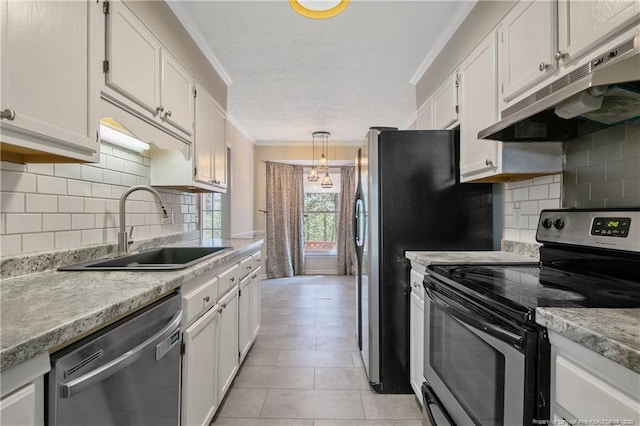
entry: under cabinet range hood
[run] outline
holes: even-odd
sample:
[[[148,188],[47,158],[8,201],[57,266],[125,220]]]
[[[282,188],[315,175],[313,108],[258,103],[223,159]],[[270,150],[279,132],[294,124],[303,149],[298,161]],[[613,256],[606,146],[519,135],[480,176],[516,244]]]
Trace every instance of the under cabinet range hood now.
[[[563,141],[640,118],[640,33],[632,38],[601,55],[593,58],[587,63],[564,76],[559,78],[527,97],[519,101],[502,112],[502,120],[479,132],[478,138],[512,142],[545,141]]]

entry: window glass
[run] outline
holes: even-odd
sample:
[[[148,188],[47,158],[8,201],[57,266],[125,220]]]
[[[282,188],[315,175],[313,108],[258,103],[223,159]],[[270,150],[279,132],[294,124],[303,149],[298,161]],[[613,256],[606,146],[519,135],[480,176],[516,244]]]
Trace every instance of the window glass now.
[[[319,182],[308,182],[306,178],[310,170],[306,169],[304,187],[305,194],[304,203],[304,228],[305,250],[309,252],[335,252],[337,241],[337,229],[338,217],[340,206],[340,174],[332,171],[330,174],[333,184],[333,188],[322,188]]]
[[[201,201],[202,209],[202,222],[201,220],[202,228],[202,234],[203,238],[221,238],[222,232],[222,208],[221,193],[207,193],[202,195]]]

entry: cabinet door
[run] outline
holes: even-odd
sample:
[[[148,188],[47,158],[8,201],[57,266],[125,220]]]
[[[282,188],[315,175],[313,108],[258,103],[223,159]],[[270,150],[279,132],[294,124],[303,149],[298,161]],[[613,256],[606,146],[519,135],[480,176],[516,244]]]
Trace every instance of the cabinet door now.
[[[490,140],[482,140],[477,138],[478,132],[497,121],[497,80],[496,47],[495,34],[490,34],[465,60],[461,65],[460,70],[459,96],[460,100],[460,166],[461,182],[476,177],[480,174],[486,175],[496,171],[499,164],[499,150],[501,146],[501,142]]]
[[[417,113],[416,126],[416,130],[430,130],[434,129],[433,110],[433,98],[429,98],[422,106]]]
[[[412,288],[410,299],[411,300],[410,307],[410,377],[411,385],[419,401],[422,401],[421,388],[423,380],[423,344],[424,338],[423,334],[424,326],[424,302],[416,293]]]
[[[110,11],[108,15],[109,19],[107,29],[107,58],[109,62],[109,68],[106,74],[106,85],[153,114],[159,113],[161,108],[160,97],[160,45],[150,32],[125,4],[119,1],[109,2]]]
[[[249,349],[252,342],[251,317],[251,302],[252,298],[251,294],[252,290],[251,283],[251,276],[248,276],[240,281],[239,304],[239,314],[238,325],[239,329],[238,333],[238,351],[240,355],[240,363],[243,361]]]
[[[558,33],[559,55],[562,64],[568,64],[599,44],[617,32],[622,31],[627,24],[640,18],[640,3],[636,0],[607,0],[595,1],[573,0],[559,0],[558,7]]]
[[[212,184],[214,179],[213,174],[213,119],[215,112],[215,104],[213,99],[202,89],[198,87],[197,89],[195,118],[196,116],[195,129],[195,139],[194,143],[195,147],[196,168],[195,175],[196,180],[206,184]]]
[[[557,62],[554,57],[557,45],[556,16],[557,5],[555,0],[524,0],[517,3],[515,7],[509,12],[503,21],[500,34],[501,90],[503,101],[508,102],[552,73],[557,69]]]
[[[226,114],[217,104],[216,107],[213,119],[213,140],[214,162],[214,184],[225,189],[227,186],[227,181],[226,177],[227,173],[227,159],[226,136]]]
[[[161,90],[161,104],[164,109],[160,114],[162,120],[189,136],[193,135],[194,119],[194,95],[195,95],[193,79],[180,63],[171,55],[166,50],[162,50],[161,55],[162,59]]]
[[[456,71],[445,81],[433,95],[433,106],[434,110],[433,119],[433,129],[447,129],[457,122],[458,118],[457,87],[458,83],[457,82],[458,76]]]
[[[217,306],[215,306],[183,332],[183,340],[185,347],[185,352],[183,356],[182,417],[182,424],[190,426],[195,425],[208,425],[213,417],[218,406],[217,388],[217,343],[220,317]]]
[[[1,50],[1,99],[0,110],[9,109],[15,112],[14,120],[2,119],[0,124],[3,135],[2,142],[20,147],[60,156],[87,161],[97,161],[99,148],[97,137],[99,126],[98,108],[99,96],[99,39],[96,28],[102,13],[98,4],[90,1],[4,1],[0,2]]]
[[[239,364],[238,343],[238,286],[235,286],[226,296],[221,299],[219,303],[221,307],[219,346],[218,373],[218,402],[222,401],[237,372]]]
[[[260,328],[261,314],[261,282],[258,269],[253,272],[251,276],[251,322],[250,329],[252,342],[257,336]]]

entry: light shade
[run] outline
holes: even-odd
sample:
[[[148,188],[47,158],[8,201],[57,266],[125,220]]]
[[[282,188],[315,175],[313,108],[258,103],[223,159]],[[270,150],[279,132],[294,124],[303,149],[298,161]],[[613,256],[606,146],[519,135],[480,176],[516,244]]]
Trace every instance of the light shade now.
[[[329,188],[333,187],[333,183],[328,172],[324,174],[324,176],[321,183],[321,187],[325,188]]]
[[[319,176],[316,168],[314,165],[309,172],[307,179],[310,182],[316,182],[319,180]]]
[[[136,138],[121,132],[103,124],[100,124],[100,137],[101,141],[140,153],[150,148],[150,145]]]
[[[308,18],[315,19],[325,19],[333,17],[344,11],[348,5],[350,0],[289,0],[290,6],[299,14]]]

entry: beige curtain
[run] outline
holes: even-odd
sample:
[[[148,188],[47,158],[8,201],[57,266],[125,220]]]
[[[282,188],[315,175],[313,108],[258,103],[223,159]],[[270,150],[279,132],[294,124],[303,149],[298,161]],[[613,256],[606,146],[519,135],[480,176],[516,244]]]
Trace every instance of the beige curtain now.
[[[353,239],[353,213],[355,197],[355,179],[353,166],[341,167],[341,184],[340,207],[338,221],[337,250],[337,272],[341,275],[355,275],[355,249]]]
[[[289,277],[295,275],[302,275],[304,271],[303,207],[304,201],[303,176],[303,167],[279,163],[267,162],[266,167],[267,195],[266,199],[267,219],[266,239],[267,259],[266,265],[268,278]]]

